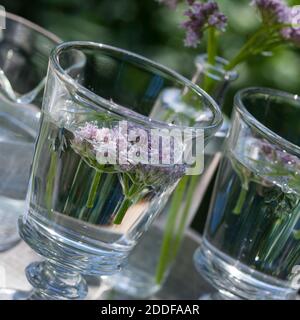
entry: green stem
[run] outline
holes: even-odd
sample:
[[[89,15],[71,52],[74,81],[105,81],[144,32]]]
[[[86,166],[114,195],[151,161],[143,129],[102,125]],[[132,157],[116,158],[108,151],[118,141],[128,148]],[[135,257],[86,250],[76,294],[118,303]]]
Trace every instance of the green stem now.
[[[109,196],[110,196],[112,183],[116,177],[115,176],[114,174],[107,174],[104,179],[104,181],[101,186],[100,192],[101,196],[100,200],[97,204],[88,220],[90,222],[88,223],[94,224],[98,223],[100,215],[101,215],[103,206],[105,205]]]
[[[83,161],[81,158],[80,161],[77,167],[76,172],[73,179],[69,194],[64,206],[63,213],[67,215],[69,215],[70,214],[66,212],[70,201],[70,199],[72,196],[73,189],[79,173],[80,169],[82,165]]]
[[[239,197],[236,205],[233,211],[234,214],[238,215],[240,214],[245,202],[248,191],[248,189],[247,189],[243,186],[242,185],[242,189],[241,189]]]
[[[113,223],[119,225],[122,223],[124,217],[129,208],[132,204],[132,200],[128,198],[124,198],[124,199],[121,204],[120,208],[119,208]]]
[[[208,34],[207,51],[208,63],[210,66],[214,66],[216,61],[217,50],[216,31],[214,27],[212,27],[208,29]],[[207,75],[205,75],[204,79],[204,83],[203,88],[205,91],[209,93],[210,91],[214,80]]]
[[[269,265],[275,261],[282,251],[284,247],[288,242],[292,233],[296,240],[295,233],[294,229],[297,224],[299,220],[299,208],[300,208],[298,200],[290,205],[293,207],[287,208],[289,200],[288,195],[284,195],[283,198],[279,199],[277,205],[274,209],[274,215],[276,215],[276,211],[281,213],[281,217],[278,217],[272,226],[269,232],[264,245],[261,250],[258,254],[261,258],[261,262]],[[298,232],[300,236],[300,232],[298,231]]]
[[[186,196],[186,201],[185,206],[182,212],[181,213],[181,217],[177,233],[176,234],[174,249],[174,258],[175,258],[178,252],[184,233],[186,225],[187,219],[189,215],[190,210],[192,203],[193,198],[195,191],[196,186],[199,181],[199,175],[195,175],[190,177],[189,181],[189,185]]]
[[[210,66],[214,66],[216,61],[217,51],[217,35],[216,31],[214,27],[207,28],[208,32],[207,52],[208,58],[208,63]],[[206,92],[210,93],[211,92],[214,81],[209,75],[205,74],[204,73],[203,84],[202,82],[202,87]],[[189,90],[182,97],[183,102],[190,103],[194,105],[193,99],[194,95],[193,91]],[[194,76],[192,81],[196,83],[199,82],[199,75],[200,74],[196,73],[196,77]]]
[[[141,192],[144,187],[137,184],[133,183],[129,189],[127,193],[126,191],[125,197],[122,202],[120,208],[119,208],[113,223],[116,224],[121,224],[126,213],[128,209],[133,203],[133,197],[134,199],[136,195]]]
[[[49,213],[51,213],[52,205],[52,199],[55,179],[57,166],[57,160],[58,156],[56,152],[52,150],[51,155],[49,170],[47,176],[47,180],[45,196],[46,198],[46,206],[48,210]]]
[[[231,70],[235,68],[236,66],[242,62],[247,59],[247,58],[250,54],[250,49],[249,49],[256,41],[261,32],[261,29],[260,29],[255,33],[253,34],[240,50],[232,60],[225,66],[225,70]]]
[[[269,50],[275,47],[275,44],[278,45],[280,43],[276,42],[274,45],[270,45],[269,47],[266,47],[266,42],[270,41],[270,39],[278,36],[278,32],[284,25],[277,25],[272,27],[268,26],[265,26],[258,29],[248,40],[232,60],[225,66],[225,70],[231,70],[235,68],[239,64],[243,62],[248,59],[252,55],[259,55],[262,51]]]
[[[164,278],[165,271],[170,261],[171,252],[170,251],[170,247],[173,239],[173,235],[174,229],[176,225],[176,218],[183,200],[184,192],[186,188],[189,177],[185,176],[180,181],[177,187],[172,196],[171,205],[169,210],[166,224],[166,228],[164,234],[158,265],[156,271],[156,281],[159,285]]]
[[[208,29],[208,42],[207,49],[208,59],[208,63],[211,65],[215,65],[215,60],[217,52],[216,32],[215,28],[214,27]]]
[[[100,181],[102,173],[99,171],[97,171],[94,176],[91,187],[89,193],[87,202],[86,207],[89,208],[93,208],[97,193],[97,191]]]

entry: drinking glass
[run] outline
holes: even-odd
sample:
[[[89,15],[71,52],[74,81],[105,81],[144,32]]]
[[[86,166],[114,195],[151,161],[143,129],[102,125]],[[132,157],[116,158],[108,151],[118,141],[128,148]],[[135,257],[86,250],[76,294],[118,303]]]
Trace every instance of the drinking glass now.
[[[210,298],[223,299],[294,299],[299,286],[300,240],[300,130],[299,122],[300,112],[300,96],[265,88],[250,88],[239,91],[235,97],[231,131],[226,143],[226,148],[217,177],[209,215],[202,244],[195,254],[195,264],[200,273],[218,289],[218,293]]]
[[[37,135],[42,96],[50,51],[60,41],[56,36],[36,25],[22,18],[6,12],[6,29],[0,29],[0,251],[10,248],[20,239],[17,228],[17,221],[19,216],[25,208],[25,200],[34,148],[34,142]],[[4,14],[1,10],[0,15]]]
[[[118,272],[126,260],[129,253],[164,205],[178,182],[194,164],[177,162],[174,150],[179,147],[183,150],[194,150],[200,139],[204,140],[218,129],[222,121],[221,113],[214,101],[198,87],[173,71],[135,54],[117,48],[90,42],[68,42],[56,47],[50,57],[47,81],[43,102],[41,125],[37,141],[27,197],[27,211],[19,220],[19,229],[22,239],[38,253],[47,259],[43,262],[33,263],[26,270],[27,278],[35,289],[30,299],[83,299],[87,293],[87,287],[82,275],[108,275]],[[168,148],[163,148],[160,138],[171,129],[179,130],[180,136],[183,131],[194,130],[189,140],[172,139]],[[176,94],[177,100],[163,106],[161,97],[170,87]],[[189,106],[190,113],[181,112],[180,105],[184,104],[184,96],[187,92],[195,97]],[[166,107],[173,121],[165,121]],[[156,110],[156,116],[151,116],[154,105]],[[167,162],[167,153],[173,160]],[[158,137],[159,144],[153,140]]]

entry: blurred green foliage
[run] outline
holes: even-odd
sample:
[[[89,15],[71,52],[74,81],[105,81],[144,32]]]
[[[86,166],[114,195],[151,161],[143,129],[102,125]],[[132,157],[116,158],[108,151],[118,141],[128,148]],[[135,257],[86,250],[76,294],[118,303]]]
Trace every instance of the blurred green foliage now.
[[[183,46],[184,32],[178,26],[183,19],[182,13],[184,9],[183,5],[179,6],[178,10],[172,11],[152,0],[39,0],[25,1],[21,0],[6,0],[2,1],[7,11],[15,13],[35,22],[55,33],[65,40],[90,40],[113,45],[137,52],[175,69],[190,78],[194,69],[193,61],[195,56],[203,51],[203,47],[196,49],[188,49]],[[237,89],[247,86],[267,86],[300,94],[300,49],[285,46],[277,49],[272,56],[259,56],[244,64],[239,67],[240,78],[232,85],[226,103],[226,111],[230,111],[232,104],[232,98]],[[226,33],[220,37],[219,55],[229,58],[235,53],[246,40],[248,35],[256,29],[259,23],[259,19],[253,8],[249,6],[250,0],[218,0],[223,11],[229,16],[229,27]],[[300,4],[300,0],[291,0],[291,5]]]

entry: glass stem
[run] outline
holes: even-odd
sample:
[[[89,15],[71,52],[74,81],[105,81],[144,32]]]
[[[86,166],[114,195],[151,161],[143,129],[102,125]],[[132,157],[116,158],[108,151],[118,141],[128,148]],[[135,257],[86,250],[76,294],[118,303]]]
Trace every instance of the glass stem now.
[[[243,186],[242,185],[242,189],[241,189],[237,203],[233,211],[234,214],[239,215],[241,212],[245,202],[247,196],[248,190],[249,189],[247,189]]]
[[[162,244],[160,256],[158,264],[156,271],[156,283],[160,284],[164,277],[165,272],[168,266],[170,261],[171,252],[171,246],[173,242],[174,230],[176,226],[176,220],[178,212],[180,212],[180,207],[183,201],[184,192],[186,189],[189,177],[185,175],[180,181],[177,187],[172,196],[170,210],[169,208],[168,215],[164,235]]]
[[[97,171],[94,176],[91,187],[89,193],[87,202],[86,207],[89,208],[93,208],[97,193],[97,191],[101,178],[102,173],[99,171]]]
[[[56,264],[54,262],[46,260],[42,262],[36,262],[29,265],[26,269],[26,275],[28,280],[33,287],[33,291],[28,300],[80,300],[86,297],[88,289],[86,282],[79,273],[71,271],[71,270]]]

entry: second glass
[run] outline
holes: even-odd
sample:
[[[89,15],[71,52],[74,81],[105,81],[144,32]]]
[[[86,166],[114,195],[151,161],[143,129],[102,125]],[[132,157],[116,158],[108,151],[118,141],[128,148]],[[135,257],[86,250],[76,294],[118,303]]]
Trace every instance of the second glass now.
[[[195,254],[195,263],[200,273],[206,277],[220,292],[212,298],[225,299],[295,299],[299,287],[300,263],[300,128],[299,124],[300,112],[300,100],[298,96],[270,89],[258,88],[251,88],[240,91],[235,98],[235,107],[232,120],[232,126],[218,175],[202,245]]]

